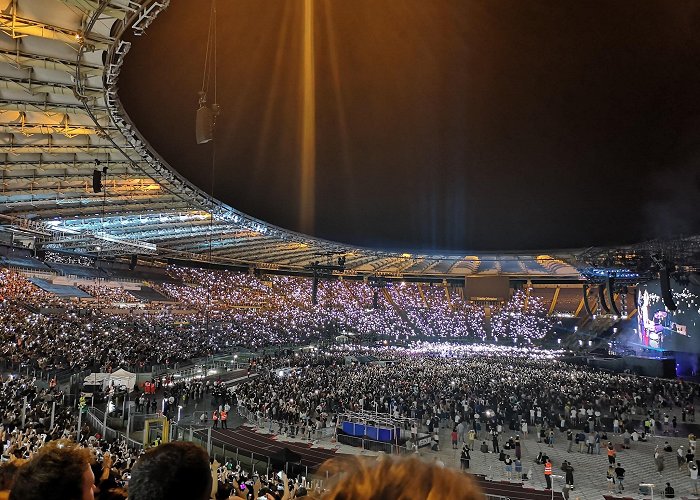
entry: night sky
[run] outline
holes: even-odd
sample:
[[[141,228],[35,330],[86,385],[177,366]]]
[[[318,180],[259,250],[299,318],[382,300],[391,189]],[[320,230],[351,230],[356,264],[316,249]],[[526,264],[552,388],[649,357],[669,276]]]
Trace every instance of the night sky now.
[[[442,251],[550,249],[631,243],[657,237],[700,233],[700,2],[695,1],[369,0],[315,0],[316,136],[316,236],[347,243],[387,249]],[[217,126],[215,196],[241,211],[288,229],[299,228],[302,0],[218,0],[218,99],[223,111]],[[210,0],[174,0],[141,38],[135,37],[120,78],[119,94],[130,117],[156,150],[176,169],[206,191],[211,190],[211,145],[195,145],[195,111],[202,82]]]

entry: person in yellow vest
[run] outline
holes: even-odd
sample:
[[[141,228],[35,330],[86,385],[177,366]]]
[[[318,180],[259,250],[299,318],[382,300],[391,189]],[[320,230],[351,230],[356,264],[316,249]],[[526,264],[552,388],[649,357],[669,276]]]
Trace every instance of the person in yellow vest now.
[[[551,489],[552,484],[551,482],[552,468],[552,464],[551,462],[548,458],[545,463],[544,472],[546,483],[546,488],[544,489]]]
[[[212,415],[213,424],[213,428],[218,428],[219,414],[218,410],[214,410],[214,411]]]
[[[222,429],[227,429],[227,423],[228,413],[225,409],[221,409],[220,415],[221,425]]]

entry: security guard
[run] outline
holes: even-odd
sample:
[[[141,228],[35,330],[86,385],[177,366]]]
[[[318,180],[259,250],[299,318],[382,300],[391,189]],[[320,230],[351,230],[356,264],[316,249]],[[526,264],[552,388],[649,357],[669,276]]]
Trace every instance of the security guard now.
[[[552,484],[551,480],[552,470],[552,464],[551,462],[548,458],[545,464],[544,471],[544,472],[546,483],[546,489],[551,489]]]

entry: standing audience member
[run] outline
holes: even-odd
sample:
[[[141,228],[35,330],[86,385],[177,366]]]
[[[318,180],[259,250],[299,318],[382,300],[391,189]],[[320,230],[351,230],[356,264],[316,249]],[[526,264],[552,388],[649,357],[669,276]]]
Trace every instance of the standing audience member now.
[[[574,486],[574,479],[573,475],[574,469],[572,465],[567,461],[565,461],[563,466],[562,469],[565,473],[565,479],[566,485],[568,485],[572,490]]]
[[[694,462],[689,464],[690,480],[691,486],[693,490],[694,494],[698,494],[698,465]]]
[[[0,500],[8,500],[10,492],[13,486],[19,467],[25,460],[15,460],[1,465],[0,468]]]
[[[671,486],[669,482],[667,482],[664,491],[664,497],[667,498],[674,498],[675,496],[675,491],[673,487]]]
[[[455,470],[426,463],[414,457],[406,458],[385,457],[381,461],[353,457],[343,460],[333,460],[325,466],[333,472],[344,472],[331,479],[329,491],[323,495],[324,500],[371,499],[442,500],[481,500],[485,497],[472,478]]]
[[[656,451],[654,455],[654,458],[656,466],[657,471],[659,474],[663,472],[665,466],[664,463],[664,456],[662,452],[658,451]]]
[[[624,491],[624,482],[625,470],[621,465],[620,463],[617,463],[615,470],[617,485],[618,492],[620,492]]]
[[[607,484],[607,489],[610,493],[614,490],[615,486],[615,469],[613,465],[609,465],[606,476]]]
[[[24,465],[19,468],[13,485],[10,492],[10,500],[94,500],[96,491],[95,480],[91,465],[94,459],[90,451],[86,448],[82,448],[72,442],[64,440],[58,440],[45,445]]]
[[[205,450],[199,446],[188,442],[170,442],[157,447],[150,450],[137,461],[132,470],[128,488],[128,500],[172,500],[176,499],[199,500],[205,500],[209,498],[212,491],[212,472],[210,467],[209,458]]]
[[[470,461],[470,455],[469,446],[465,443],[462,449],[462,451],[460,456],[460,460],[461,468],[464,470],[469,469]]]
[[[685,454],[682,444],[677,450],[677,456],[678,470],[681,470],[685,464]]]

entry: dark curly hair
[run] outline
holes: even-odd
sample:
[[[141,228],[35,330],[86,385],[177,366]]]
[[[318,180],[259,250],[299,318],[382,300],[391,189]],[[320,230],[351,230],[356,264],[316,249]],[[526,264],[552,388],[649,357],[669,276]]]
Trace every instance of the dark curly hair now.
[[[210,497],[212,482],[212,475],[207,452],[201,447],[189,442],[171,442],[152,448],[137,461],[132,470],[128,486],[128,499],[133,500],[205,500]]]
[[[27,463],[20,467],[15,478],[15,482],[10,493],[10,500],[82,500],[84,475],[94,458],[88,449],[80,447],[72,441],[60,440],[51,442],[41,448]]]

